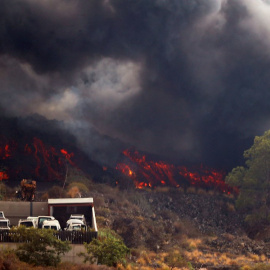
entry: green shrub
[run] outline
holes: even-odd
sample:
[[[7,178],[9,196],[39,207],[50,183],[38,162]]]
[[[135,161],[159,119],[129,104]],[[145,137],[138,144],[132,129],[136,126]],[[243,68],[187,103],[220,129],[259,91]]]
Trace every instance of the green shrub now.
[[[99,235],[98,239],[95,239],[91,242],[89,244],[85,243],[86,253],[80,253],[79,255],[84,257],[85,262],[89,261],[91,263],[98,262],[96,263],[111,266],[115,266],[119,263],[125,264],[125,259],[129,251],[129,250],[124,243],[120,236],[116,234],[113,230],[105,229],[99,231]]]
[[[55,236],[53,230],[48,230],[32,228],[27,228],[21,225],[21,227],[10,230],[14,233],[13,238],[18,241],[24,242],[18,246],[15,252],[18,257],[21,261],[26,262],[33,265],[50,266],[56,266],[61,262],[60,255],[67,252],[71,249],[69,242],[60,240]]]

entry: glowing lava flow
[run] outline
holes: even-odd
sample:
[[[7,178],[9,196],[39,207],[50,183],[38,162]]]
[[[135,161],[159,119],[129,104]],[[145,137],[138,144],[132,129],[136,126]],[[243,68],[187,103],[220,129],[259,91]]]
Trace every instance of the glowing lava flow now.
[[[9,179],[9,178],[6,172],[0,172],[0,181]]]
[[[156,162],[147,160],[145,155],[142,155],[137,151],[132,152],[128,150],[123,151],[123,153],[128,159],[128,164],[122,163],[117,164],[116,169],[120,171],[125,175],[131,178],[137,188],[150,187],[163,186],[167,186],[180,187],[193,185],[193,186],[205,188],[216,189],[222,192],[226,193],[237,192],[227,185],[224,181],[225,173],[214,170],[205,169],[201,166],[198,168],[191,170],[183,166],[176,166],[160,161]]]
[[[66,167],[68,163],[74,166],[74,164],[71,159],[74,155],[73,153],[69,153],[67,150],[63,149],[58,150],[54,147],[45,145],[41,139],[34,137],[31,142],[24,145],[2,138],[0,144],[0,181],[9,179],[10,178],[18,178],[22,176],[27,175],[36,179],[41,179],[50,181],[57,180],[63,180],[66,171]]]

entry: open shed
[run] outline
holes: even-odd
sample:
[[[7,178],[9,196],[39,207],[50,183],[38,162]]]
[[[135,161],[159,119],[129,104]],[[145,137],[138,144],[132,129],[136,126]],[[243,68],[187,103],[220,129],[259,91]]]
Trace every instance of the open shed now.
[[[97,232],[97,227],[95,214],[94,207],[93,198],[62,198],[60,199],[48,199],[48,215],[54,216],[59,222],[62,228],[66,227],[66,223],[69,218],[71,214],[82,214],[85,216],[87,224],[92,229]]]

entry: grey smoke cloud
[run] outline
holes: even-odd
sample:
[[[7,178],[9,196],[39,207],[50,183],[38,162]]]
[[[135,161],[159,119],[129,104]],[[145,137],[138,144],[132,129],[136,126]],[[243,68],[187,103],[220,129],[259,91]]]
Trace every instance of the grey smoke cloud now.
[[[269,86],[270,48],[270,2],[263,0],[189,0],[182,1],[150,0],[137,1],[117,0],[71,0],[67,1],[55,0],[38,1],[28,0],[18,0],[14,1],[0,0],[0,86],[1,92],[0,105],[3,111],[13,116],[26,116],[37,113],[49,119],[63,121],[68,129],[76,135],[79,145],[87,152],[103,162],[115,161],[115,156],[128,145],[133,145],[139,150],[157,154],[174,162],[184,161],[228,168],[235,166],[239,163],[243,152],[252,142],[253,137],[270,128]]]

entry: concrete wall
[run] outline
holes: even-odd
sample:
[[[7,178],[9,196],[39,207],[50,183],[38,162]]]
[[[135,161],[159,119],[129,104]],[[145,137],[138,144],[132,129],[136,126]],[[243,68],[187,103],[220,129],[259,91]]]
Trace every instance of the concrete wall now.
[[[78,245],[72,244],[71,247],[72,249],[67,253],[61,256],[61,261],[66,262],[79,263],[83,263],[83,258],[78,256],[77,254],[81,252],[85,252],[85,249],[83,245]],[[16,249],[16,248],[18,244],[16,243],[0,243],[0,250],[9,249]]]
[[[12,201],[0,201],[0,211],[4,211],[5,216],[9,219],[10,219],[11,225],[14,226],[18,225],[18,223],[19,219],[23,219],[31,215],[34,216],[48,215],[48,203],[46,202],[32,202]]]

